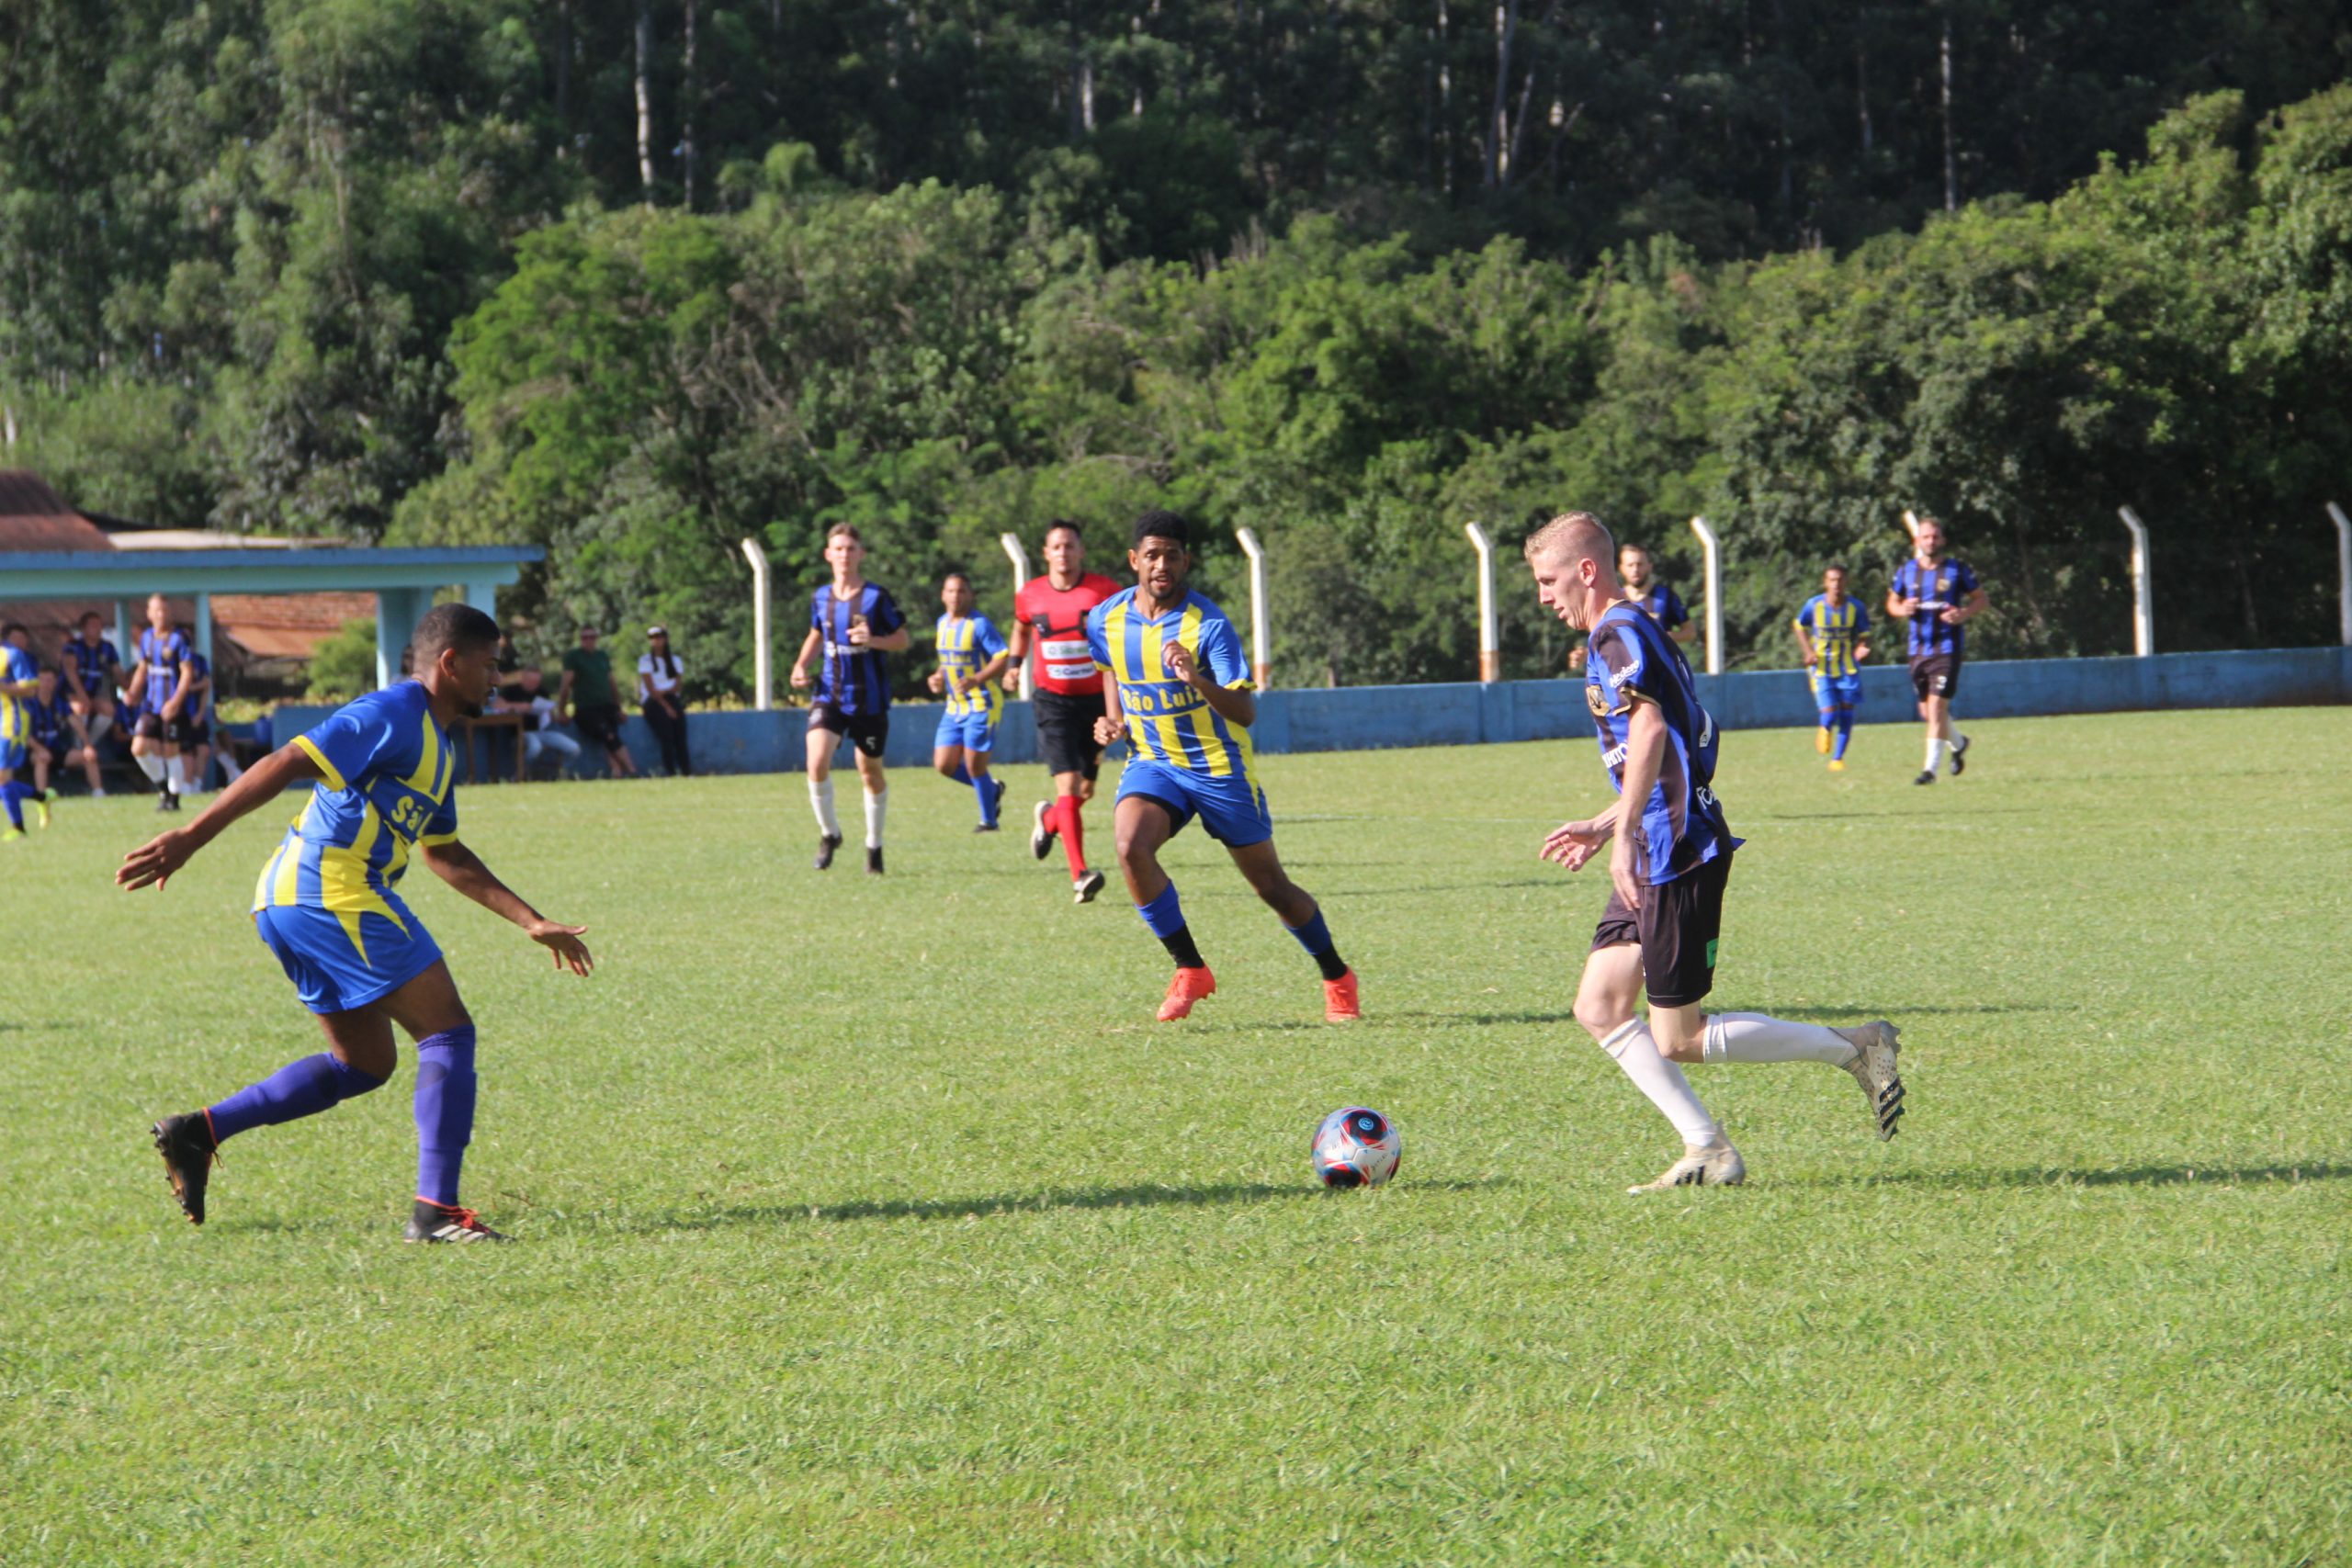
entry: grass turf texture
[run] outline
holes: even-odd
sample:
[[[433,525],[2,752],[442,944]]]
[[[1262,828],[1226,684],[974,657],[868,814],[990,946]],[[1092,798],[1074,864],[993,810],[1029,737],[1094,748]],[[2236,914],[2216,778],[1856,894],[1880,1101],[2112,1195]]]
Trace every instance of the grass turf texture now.
[[[1541,835],[1606,797],[1589,742],[1266,760],[1281,845],[1364,978],[1367,1024],[1327,1030],[1313,967],[1196,830],[1170,857],[1222,990],[1188,1024],[1152,1025],[1165,960],[1115,891],[1083,909],[1017,831],[974,839],[968,790],[899,773],[887,880],[808,868],[813,833],[797,778],[465,791],[467,839],[548,913],[587,923],[603,968],[581,983],[418,870],[408,880],[481,1025],[484,1091],[467,1192],[521,1246],[425,1249],[397,1244],[413,1172],[409,1055],[385,1092],[232,1144],[200,1233],[173,1213],[144,1124],[261,1076],[319,1042],[242,911],[284,811],[241,824],[158,897],[111,891],[113,860],[159,824],[138,802],[65,803],[52,829],[0,854],[12,970],[0,1034],[9,1224],[0,1233],[0,1562],[16,1563],[1456,1562],[2342,1562],[2352,1537],[2346,937],[2352,874],[2352,712],[2301,711],[1981,723],[1966,777],[1914,789],[1915,730],[1864,730],[1848,774],[1825,775],[1806,731],[1729,736],[1722,790],[1741,833],[1715,1003],[1841,1021],[1885,1013],[1906,1027],[1907,1130],[1882,1147],[1846,1075],[1811,1065],[1692,1070],[1751,1162],[1749,1188],[1629,1199],[1675,1142],[1567,1010],[1605,880],[1538,864]],[[1399,1120],[1408,1157],[1387,1190],[1327,1195],[1306,1168],[1316,1119],[1359,1100]],[[1021,825],[1042,774],[1021,768],[1007,817]]]

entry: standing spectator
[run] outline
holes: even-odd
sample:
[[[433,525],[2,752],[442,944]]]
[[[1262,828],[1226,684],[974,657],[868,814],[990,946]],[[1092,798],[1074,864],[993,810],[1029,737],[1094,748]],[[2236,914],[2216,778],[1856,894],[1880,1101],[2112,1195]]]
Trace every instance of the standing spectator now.
[[[559,718],[570,705],[572,720],[582,736],[601,745],[616,776],[641,776],[620,737],[621,714],[615,693],[609,655],[600,648],[600,632],[592,626],[580,629],[578,647],[563,654],[563,677],[557,699]]]
[[[194,626],[182,623],[177,629],[189,645],[188,664],[188,696],[175,736],[183,760],[186,791],[199,794],[209,787],[207,781],[212,753],[211,734],[213,687],[209,661],[194,645]]]
[[[80,617],[79,635],[64,643],[61,663],[72,715],[72,755],[77,754],[93,797],[105,796],[96,747],[116,722],[118,708],[115,694],[121,676],[119,652],[103,634],[103,617],[92,610]]]
[[[682,667],[670,648],[666,628],[657,626],[648,628],[649,651],[638,660],[638,693],[644,716],[661,748],[663,770],[673,776],[691,776],[692,767],[687,740],[687,724],[680,684]]]

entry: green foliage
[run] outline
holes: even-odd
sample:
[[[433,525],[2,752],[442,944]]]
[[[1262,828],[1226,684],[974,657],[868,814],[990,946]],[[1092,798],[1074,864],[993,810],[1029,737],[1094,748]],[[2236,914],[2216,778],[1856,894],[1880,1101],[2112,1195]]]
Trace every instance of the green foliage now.
[[[376,624],[372,618],[348,622],[318,646],[308,666],[310,701],[341,701],[375,690],[377,671]]]

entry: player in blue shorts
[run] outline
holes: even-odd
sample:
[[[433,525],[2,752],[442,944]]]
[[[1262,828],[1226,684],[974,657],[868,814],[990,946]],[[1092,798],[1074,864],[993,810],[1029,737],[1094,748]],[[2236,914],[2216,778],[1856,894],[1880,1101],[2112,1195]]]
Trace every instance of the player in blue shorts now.
[[[1131,747],[1115,797],[1114,827],[1119,862],[1139,915],[1178,966],[1157,1016],[1162,1022],[1181,1019],[1216,987],[1182,914],[1176,887],[1158,862],[1158,850],[1195,816],[1227,850],[1245,878],[1313,957],[1324,979],[1327,1020],[1339,1023],[1360,1017],[1357,976],[1338,956],[1318,906],[1285,874],[1275,850],[1264,795],[1254,776],[1249,730],[1256,713],[1248,662],[1234,627],[1219,607],[1184,586],[1191,564],[1188,523],[1174,513],[1154,510],[1136,519],[1128,559],[1138,581],[1089,611],[1084,626],[1093,659],[1107,671],[1105,716],[1097,721],[1096,736],[1105,746],[1125,736]]]
[[[115,879],[127,890],[159,887],[233,821],[273,802],[288,784],[314,783],[305,807],[266,865],[254,892],[254,926],[323,1028],[329,1046],[205,1109],[163,1118],[153,1133],[185,1217],[201,1225],[210,1167],[220,1143],[252,1128],[314,1114],[382,1086],[395,1067],[394,1025],[416,1042],[415,1117],[420,1145],[418,1188],[403,1238],[415,1243],[505,1240],[458,1202],[459,1174],[476,1109],[475,1028],[435,941],[395,890],[413,853],[458,891],[517,925],[551,953],[555,967],[587,976],[593,964],[580,928],[548,919],[502,883],[458,838],[448,723],[481,714],[496,680],[497,625],[479,610],[451,604],[427,612],[413,640],[416,677],[356,700],[249,770],[193,820],[130,852]]]
[[[1680,1063],[1814,1061],[1844,1069],[1862,1087],[1880,1138],[1891,1137],[1903,1110],[1896,1030],[1883,1021],[1842,1030],[1747,1012],[1706,1013],[1701,1005],[1713,987],[1725,887],[1737,847],[1713,786],[1719,736],[1678,648],[1624,591],[1610,564],[1614,555],[1610,530],[1589,513],[1555,516],[1529,538],[1524,548],[1543,604],[1571,628],[1589,632],[1587,701],[1616,802],[1591,818],[1565,823],[1544,840],[1540,856],[1573,873],[1609,845],[1610,897],[1596,929],[1574,1006],[1576,1018],[1682,1135],[1685,1153],[1657,1179],[1630,1190],[1644,1193],[1685,1185],[1736,1185],[1745,1179],[1744,1161],[1692,1091]],[[1645,990],[1650,1009],[1646,1022],[1634,1010]]]
[[[0,807],[5,807],[7,825],[0,829],[0,842],[12,842],[24,838],[23,803],[34,800],[43,827],[49,820],[48,805],[40,793],[17,776],[29,769],[32,743],[31,705],[39,694],[39,670],[26,647],[29,635],[22,626],[12,624],[0,630]]]
[[[1816,739],[1816,751],[1830,755],[1829,771],[1841,772],[1861,693],[1860,663],[1869,658],[1869,618],[1861,604],[1847,595],[1847,570],[1841,563],[1825,569],[1822,592],[1806,602],[1792,624],[1821,721]]]
[[[934,767],[943,775],[975,789],[981,816],[976,832],[999,831],[1001,804],[1008,786],[989,773],[989,761],[1004,700],[996,683],[1009,662],[1008,642],[986,615],[977,613],[976,599],[968,576],[952,571],[942,582],[943,611],[935,628],[939,665],[928,679],[929,689],[947,701],[934,736]]]

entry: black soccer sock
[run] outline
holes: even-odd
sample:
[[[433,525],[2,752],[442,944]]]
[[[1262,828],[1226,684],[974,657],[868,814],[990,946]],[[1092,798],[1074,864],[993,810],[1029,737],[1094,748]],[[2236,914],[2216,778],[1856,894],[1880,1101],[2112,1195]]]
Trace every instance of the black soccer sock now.
[[[1186,924],[1160,936],[1163,946],[1178,967],[1193,968],[1205,968],[1205,963]]]

